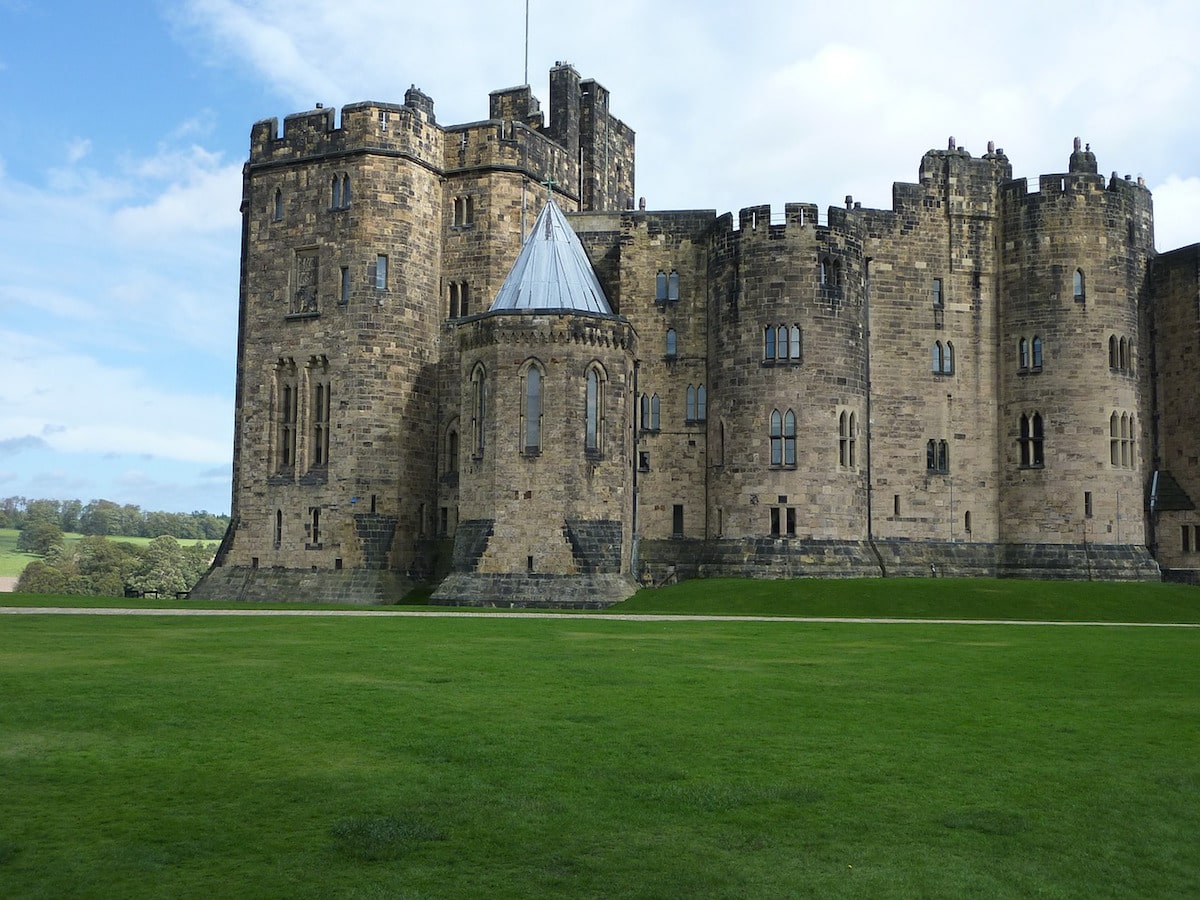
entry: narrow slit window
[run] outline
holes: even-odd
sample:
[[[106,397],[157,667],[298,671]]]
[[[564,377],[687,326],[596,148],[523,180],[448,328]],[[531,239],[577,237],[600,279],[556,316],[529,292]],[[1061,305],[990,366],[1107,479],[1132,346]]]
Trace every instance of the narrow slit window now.
[[[524,423],[523,452],[528,455],[535,455],[541,452],[542,411],[542,373],[536,365],[530,363],[525,374],[525,397],[523,421]]]

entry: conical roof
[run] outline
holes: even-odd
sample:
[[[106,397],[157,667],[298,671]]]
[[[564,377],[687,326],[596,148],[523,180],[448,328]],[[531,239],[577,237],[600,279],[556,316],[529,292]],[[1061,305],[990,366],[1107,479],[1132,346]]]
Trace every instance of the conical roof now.
[[[516,261],[491,306],[490,310],[570,310],[611,315],[612,311],[583,247],[560,209],[551,198],[544,206]]]

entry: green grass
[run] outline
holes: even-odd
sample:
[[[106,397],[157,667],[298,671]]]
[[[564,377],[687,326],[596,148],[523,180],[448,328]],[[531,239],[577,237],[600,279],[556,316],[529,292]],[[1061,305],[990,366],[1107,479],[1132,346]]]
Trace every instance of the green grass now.
[[[645,613],[698,613],[702,614],[994,619],[1016,619],[1046,621],[1200,622],[1200,590],[1193,586],[1157,583],[1057,582],[1002,579],[938,579],[890,578],[829,580],[808,579],[774,580],[711,579],[686,581],[666,588],[641,591],[613,611]]]
[[[1192,894],[1200,880],[1200,759],[1200,629],[656,621],[627,623],[599,616],[511,619],[61,617],[29,615],[0,617],[0,884],[6,897],[115,896],[414,897],[929,897],[1156,897]]]
[[[27,564],[41,557],[16,550],[20,532],[16,529],[0,529],[0,577],[19,577]],[[123,542],[141,546],[149,544],[152,538],[112,536],[107,539],[114,542]],[[68,545],[82,539],[85,535],[74,533],[66,533],[63,541]]]
[[[664,588],[642,590],[623,603],[592,615],[629,613],[835,617],[876,617],[942,619],[1007,619],[1033,621],[1200,623],[1200,589],[1191,586],[1156,583],[1052,582],[986,579],[931,579],[761,580],[709,579],[690,581]],[[182,603],[170,597],[159,600],[11,594],[0,596],[0,606],[42,606],[172,608]],[[345,605],[302,603],[186,602],[182,605],[218,609],[347,609]],[[405,598],[405,604],[385,607],[358,607],[362,610],[426,609],[429,591],[417,591]],[[562,615],[581,614],[572,610]]]

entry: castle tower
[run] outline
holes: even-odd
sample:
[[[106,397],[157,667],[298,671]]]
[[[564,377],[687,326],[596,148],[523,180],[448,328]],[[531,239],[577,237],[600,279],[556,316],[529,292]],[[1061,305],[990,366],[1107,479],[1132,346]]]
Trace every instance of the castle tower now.
[[[596,101],[575,75],[553,89],[567,123],[591,123],[609,142],[587,176],[604,187],[580,199],[580,127],[547,131],[528,86],[492,95],[492,120],[444,128],[435,120],[433,100],[413,87],[402,104],[360,103],[336,111],[322,108],[285,118],[282,134],[273,118],[254,125],[244,177],[237,392],[231,527],[196,596],[255,599],[298,598],[372,603],[396,602],[412,587],[438,574],[440,538],[452,538],[458,500],[457,471],[448,470],[457,440],[458,370],[456,322],[478,311],[479,298],[493,296],[520,248],[544,180],[558,184],[559,197],[572,208],[633,195],[633,133]]]
[[[580,243],[553,200],[544,206],[520,255],[488,312],[463,319],[457,326],[460,350],[459,516],[451,571],[433,595],[434,602],[469,605],[598,607],[627,598],[635,587],[630,575],[632,485],[629,427],[635,335],[627,321],[613,314]]]
[[[844,553],[824,554],[830,541],[845,545],[867,539],[864,431],[866,395],[861,243],[855,224],[835,212],[821,225],[815,205],[788,203],[781,222],[772,223],[769,206],[742,209],[736,231],[727,216],[719,221],[713,237],[714,281],[710,296],[710,381],[713,386],[709,415],[710,515],[722,539],[747,551],[757,546],[758,562],[789,574],[857,574],[858,563]]]
[[[441,245],[442,183],[437,173],[444,141],[428,97],[411,90],[404,105],[365,103],[344,107],[339,128],[333,110],[322,109],[287,117],[281,135],[274,119],[253,128],[250,158],[244,169],[243,214],[244,228],[232,525],[213,570],[198,589],[205,596],[268,599],[299,592],[308,598],[377,602],[401,595],[421,563],[417,541],[425,527],[427,490],[434,473],[428,449],[435,443],[432,374],[440,320],[430,298],[438,294]]]
[[[1095,156],[1077,140],[1066,174],[1040,176],[1038,192],[1030,192],[1024,179],[1008,183],[1001,192],[1002,237],[1000,283],[999,384],[1000,537],[1017,571],[1038,575],[1053,574],[1066,564],[1105,575],[1114,569],[1152,567],[1146,551],[1145,490],[1149,474],[1149,363],[1147,262],[1153,252],[1150,194],[1140,183],[1098,175]]]

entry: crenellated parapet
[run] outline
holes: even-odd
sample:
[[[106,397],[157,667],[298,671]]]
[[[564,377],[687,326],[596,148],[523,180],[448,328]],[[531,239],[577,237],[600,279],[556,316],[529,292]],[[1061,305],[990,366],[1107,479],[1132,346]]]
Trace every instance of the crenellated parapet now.
[[[434,117],[432,99],[413,87],[406,94],[405,103],[363,102],[343,106],[339,123],[336,108],[320,108],[286,116],[280,133],[278,118],[261,120],[252,127],[249,166],[292,163],[365,151],[410,157],[431,166],[441,167],[443,134]]]

